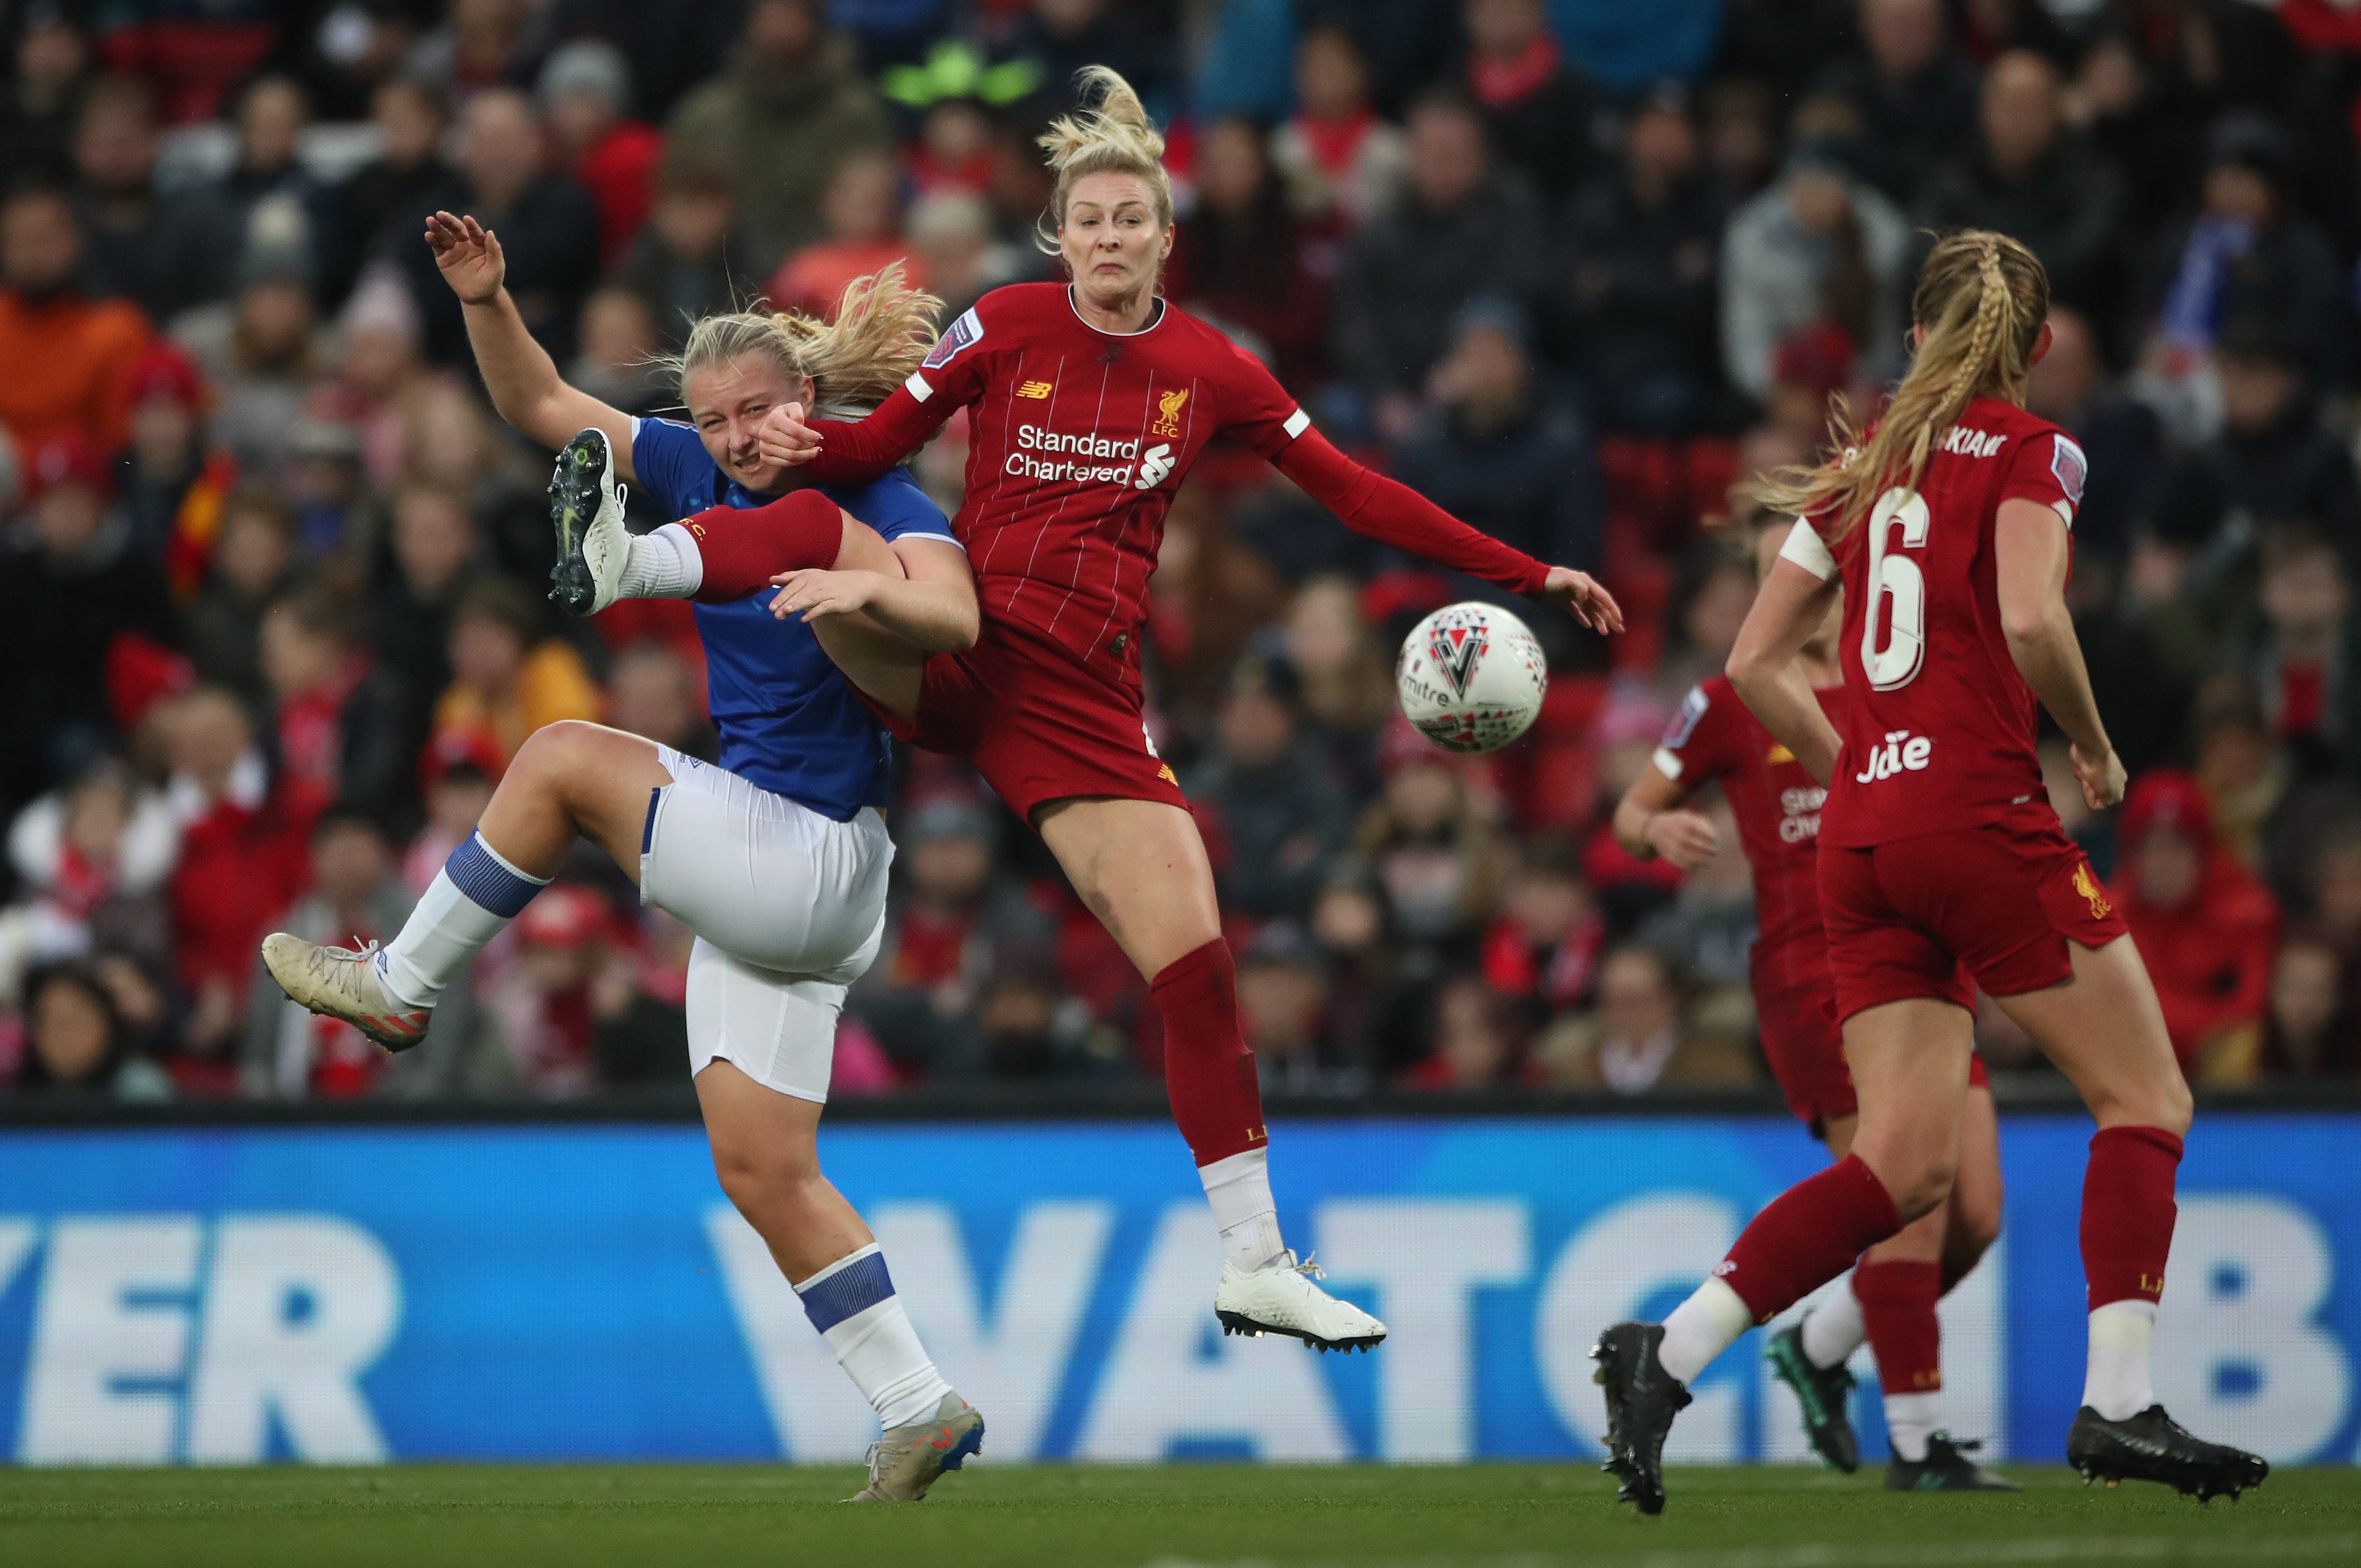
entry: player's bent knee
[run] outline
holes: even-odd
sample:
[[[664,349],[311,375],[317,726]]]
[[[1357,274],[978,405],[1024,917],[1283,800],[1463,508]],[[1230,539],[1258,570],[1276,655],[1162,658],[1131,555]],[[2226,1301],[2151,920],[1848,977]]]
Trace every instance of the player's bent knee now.
[[[822,1179],[815,1145],[806,1140],[784,1146],[717,1143],[712,1150],[717,1176],[725,1193],[741,1212],[750,1215],[774,1210],[781,1202],[794,1201],[804,1190]]]

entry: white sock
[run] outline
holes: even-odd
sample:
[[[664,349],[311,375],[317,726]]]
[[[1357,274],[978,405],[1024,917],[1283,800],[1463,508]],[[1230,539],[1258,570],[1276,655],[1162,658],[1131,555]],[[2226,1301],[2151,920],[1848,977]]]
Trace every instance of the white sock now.
[[[2121,1420],[2143,1411],[2156,1402],[2150,1376],[2149,1346],[2157,1308],[2154,1302],[2127,1299],[2106,1303],[2089,1313],[2089,1347],[2083,1403],[2107,1420]]]
[[[878,1414],[882,1426],[888,1430],[928,1420],[953,1390],[924,1349],[893,1287],[879,1245],[873,1242],[793,1287],[841,1367]]]
[[[1890,1449],[1895,1457],[1913,1463],[1922,1463],[1927,1455],[1927,1438],[1941,1426],[1940,1395],[1938,1390],[1901,1394],[1886,1394],[1883,1400]]]
[[[1226,1261],[1243,1271],[1252,1272],[1274,1262],[1284,1249],[1268,1177],[1267,1148],[1257,1147],[1198,1168],[1222,1239]]]
[[[1865,1326],[1861,1305],[1852,1289],[1852,1274],[1850,1270],[1836,1282],[1834,1288],[1809,1309],[1801,1324],[1800,1340],[1806,1357],[1816,1366],[1828,1369],[1847,1362],[1865,1340]]]
[[[1733,1289],[1719,1277],[1709,1277],[1664,1321],[1664,1334],[1657,1354],[1664,1371],[1686,1385],[1754,1325],[1752,1312]]]
[[[701,550],[686,526],[674,521],[646,534],[631,536],[618,592],[621,598],[693,598],[702,583]]]
[[[484,945],[496,936],[549,879],[527,875],[491,850],[478,832],[456,848],[414,907],[398,936],[378,955],[378,973],[389,995],[411,1007],[432,1008],[445,989]]]

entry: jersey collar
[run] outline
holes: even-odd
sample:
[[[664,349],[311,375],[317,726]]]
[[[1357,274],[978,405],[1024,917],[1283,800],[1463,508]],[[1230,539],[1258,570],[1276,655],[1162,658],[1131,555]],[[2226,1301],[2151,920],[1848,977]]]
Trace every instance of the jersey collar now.
[[[1146,326],[1132,333],[1111,333],[1096,327],[1082,316],[1074,294],[1074,285],[1070,282],[1065,291],[1069,305],[1078,321],[1088,330],[1098,334],[1114,338],[1128,338],[1147,335],[1160,327],[1171,313],[1169,303],[1162,295],[1154,296],[1156,309],[1153,318]]]

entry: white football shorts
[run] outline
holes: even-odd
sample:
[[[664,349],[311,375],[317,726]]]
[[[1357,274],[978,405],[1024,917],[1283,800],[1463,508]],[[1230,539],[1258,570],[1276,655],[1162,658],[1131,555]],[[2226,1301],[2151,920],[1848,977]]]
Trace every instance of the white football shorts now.
[[[660,757],[675,783],[653,793],[642,838],[640,880],[642,903],[667,911],[697,935],[687,975],[686,1022],[692,1075],[719,1058],[775,1091],[820,1103],[827,1100],[838,1017],[849,985],[867,970],[880,949],[893,846],[879,811],[865,807],[850,821],[838,822],[712,764],[660,746]]]

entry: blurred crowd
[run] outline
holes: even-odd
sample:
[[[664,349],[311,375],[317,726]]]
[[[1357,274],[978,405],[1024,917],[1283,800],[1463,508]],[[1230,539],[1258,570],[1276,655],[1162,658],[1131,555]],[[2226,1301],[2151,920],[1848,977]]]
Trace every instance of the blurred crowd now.
[[[1535,613],[1554,682],[1532,734],[1479,761],[1438,752],[1393,718],[1390,650],[1423,611],[1481,593],[1356,538],[1243,449],[1210,453],[1172,509],[1149,626],[1150,723],[1207,830],[1265,1083],[1307,1093],[1553,1085],[1621,1093],[1762,1082],[1745,981],[1752,893],[1721,806],[1723,851],[1686,878],[1619,850],[1604,822],[1690,685],[1719,669],[1754,591],[1733,484],[1818,450],[1830,394],[1871,405],[1903,363],[1908,290],[1929,228],[1992,225],[2028,242],[2053,279],[2056,341],[2031,394],[2090,454],[2071,598],[2103,711],[2136,782],[2121,811],[2086,813],[2053,740],[2053,798],[2133,922],[2193,1081],[2361,1074],[2361,496],[2355,477],[2361,18],[2340,0],[459,0],[0,5],[0,1085],[93,1097],[560,1095],[680,1080],[686,936],[587,847],[443,1003],[426,1045],[395,1058],[285,1002],[255,959],[269,928],[350,944],[390,937],[533,728],[591,718],[711,757],[699,649],[684,603],[628,602],[587,623],[550,612],[544,461],[489,413],[421,229],[434,208],[474,214],[500,235],[522,314],[577,385],[641,414],[676,396],[648,367],[699,314],[756,300],[826,313],[847,280],[897,258],[955,313],[998,283],[1053,275],[1033,236],[1050,190],[1031,139],[1086,62],[1117,67],[1169,126],[1182,215],[1166,291],[1264,357],[1337,441],[1521,549],[1602,574],[1635,622],[1611,644]],[[854,992],[839,1043],[837,1090],[1154,1077],[1161,1041],[1143,985],[1027,832],[956,763],[909,754],[892,822],[901,851],[884,956]],[[954,508],[966,442],[955,422],[916,468]],[[1979,1033],[1995,1068],[2038,1069],[1997,1014]]]

